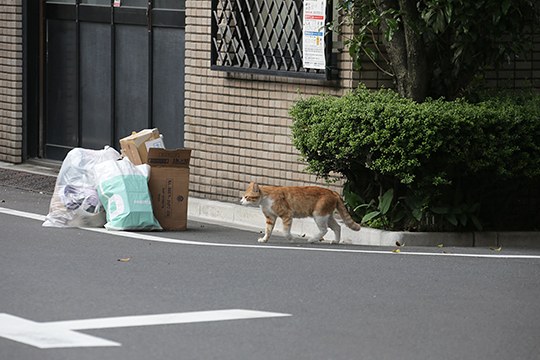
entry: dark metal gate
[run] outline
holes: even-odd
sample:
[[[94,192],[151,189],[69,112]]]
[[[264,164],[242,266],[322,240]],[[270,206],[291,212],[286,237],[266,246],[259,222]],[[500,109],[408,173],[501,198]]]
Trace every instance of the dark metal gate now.
[[[74,147],[81,147],[97,149],[107,145],[118,148],[118,139],[143,128],[158,127],[164,135],[167,147],[182,147],[184,135],[184,84],[185,0],[45,0],[45,55],[44,120],[43,147],[45,157],[51,159],[63,159],[68,151]]]

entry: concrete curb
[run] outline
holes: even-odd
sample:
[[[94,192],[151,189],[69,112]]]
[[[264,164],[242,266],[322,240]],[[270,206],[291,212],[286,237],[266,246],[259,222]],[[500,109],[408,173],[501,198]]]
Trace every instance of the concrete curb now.
[[[540,232],[467,232],[463,233],[449,232],[436,233],[426,232],[409,232],[385,231],[363,227],[359,232],[352,231],[342,223],[342,239],[344,243],[355,245],[388,246],[394,246],[398,244],[410,246],[433,246],[442,245],[446,247],[452,246],[461,247],[493,247],[540,248]],[[237,204],[214,201],[197,198],[189,198],[188,219],[198,221],[216,223],[224,226],[244,229],[254,232],[254,239],[259,238],[265,227],[265,219],[260,209],[253,207],[247,207]],[[292,230],[293,235],[306,238],[311,234],[316,233],[318,230],[313,220],[309,219],[294,219]],[[282,235],[282,225],[279,220],[273,232],[277,235]],[[335,240],[333,232],[329,231],[325,237],[327,241]]]
[[[480,232],[452,233],[398,232],[378,230],[364,227],[358,232],[352,231],[342,223],[342,241],[347,244],[358,245],[383,246],[394,246],[398,244],[410,246],[434,246],[441,245],[445,246],[470,247],[540,248],[540,232]],[[214,223],[225,226],[254,232],[254,240],[260,237],[265,227],[265,218],[259,208],[242,206],[238,204],[222,202],[190,197],[188,209],[188,220]],[[28,162],[24,164],[8,164],[0,161],[0,168],[56,177],[59,169],[59,163]],[[293,219],[292,234],[303,239],[318,231],[313,219]],[[282,235],[282,225],[279,220],[273,232],[277,235]],[[326,241],[334,240],[334,233],[330,230],[325,237]]]

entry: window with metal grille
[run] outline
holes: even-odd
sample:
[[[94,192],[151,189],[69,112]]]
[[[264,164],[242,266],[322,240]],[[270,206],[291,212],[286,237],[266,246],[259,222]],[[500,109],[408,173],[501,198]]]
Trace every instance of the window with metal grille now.
[[[304,0],[212,0],[212,32],[211,69],[232,72],[246,72],[285,76],[328,79],[330,75],[331,36],[324,29],[320,29],[325,46],[322,55],[325,59],[325,64],[322,69],[310,68],[304,65],[303,50],[303,22]],[[332,11],[327,6],[324,10],[327,20]]]

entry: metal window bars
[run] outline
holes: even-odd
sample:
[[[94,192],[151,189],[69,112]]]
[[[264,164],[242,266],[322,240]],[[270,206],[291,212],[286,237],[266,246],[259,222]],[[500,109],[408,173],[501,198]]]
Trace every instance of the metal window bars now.
[[[303,37],[303,0],[212,0],[212,24],[211,69],[232,72],[246,72],[282,76],[322,79],[328,79],[331,73],[330,69],[331,37],[330,33],[325,33],[326,43],[325,53],[327,69],[307,69],[303,67],[302,41]],[[327,19],[330,19],[331,11],[327,6]]]

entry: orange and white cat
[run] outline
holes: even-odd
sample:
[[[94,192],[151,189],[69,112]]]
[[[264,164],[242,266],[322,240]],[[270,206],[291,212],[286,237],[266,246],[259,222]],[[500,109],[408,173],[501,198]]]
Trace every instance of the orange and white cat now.
[[[339,243],[341,239],[341,227],[334,218],[333,213],[337,210],[345,224],[351,229],[357,231],[362,227],[352,219],[345,206],[340,196],[337,192],[317,186],[289,187],[259,186],[256,182],[251,182],[241,200],[241,205],[253,205],[260,206],[266,218],[266,227],[264,237],[258,239],[259,242],[267,242],[272,233],[277,217],[282,218],[285,235],[288,240],[292,240],[291,229],[293,218],[313,217],[320,232],[309,238],[308,242],[322,241],[330,226],[335,235],[335,242]]]

